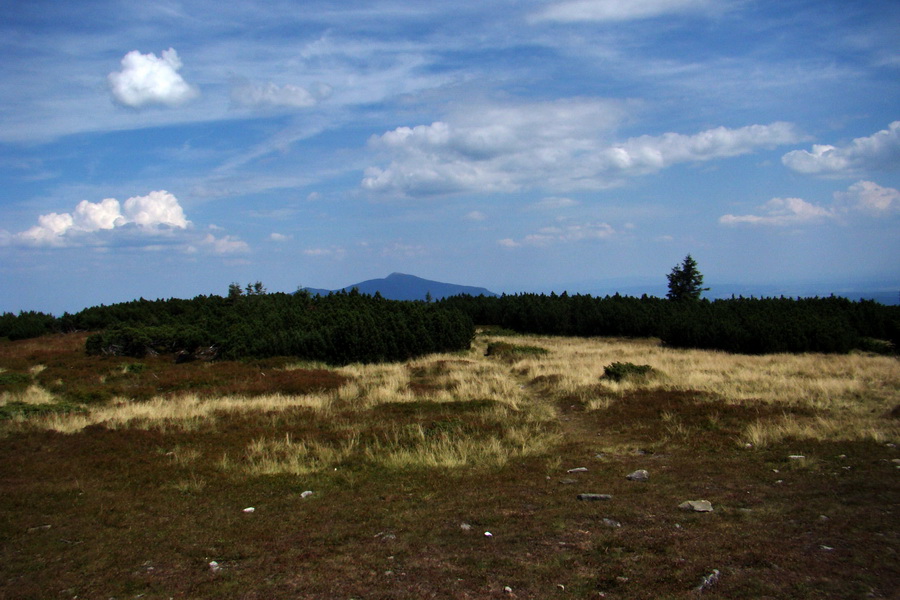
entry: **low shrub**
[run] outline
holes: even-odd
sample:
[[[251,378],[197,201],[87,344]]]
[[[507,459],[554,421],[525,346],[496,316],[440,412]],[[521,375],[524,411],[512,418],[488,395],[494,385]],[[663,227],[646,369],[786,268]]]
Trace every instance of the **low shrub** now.
[[[655,371],[650,365],[638,365],[628,362],[614,362],[604,368],[603,378],[618,382],[630,378],[645,378]]]
[[[12,419],[13,417],[20,416],[24,417],[37,416],[55,413],[62,413],[83,412],[84,408],[68,402],[63,402],[48,404],[31,404],[23,402],[15,401],[0,405],[0,421]]]

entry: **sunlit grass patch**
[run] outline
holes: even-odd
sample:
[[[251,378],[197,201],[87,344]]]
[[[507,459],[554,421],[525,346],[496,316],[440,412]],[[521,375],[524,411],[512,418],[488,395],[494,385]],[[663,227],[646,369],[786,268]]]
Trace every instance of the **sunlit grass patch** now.
[[[749,443],[758,448],[777,444],[789,439],[809,439],[833,441],[865,441],[886,442],[900,439],[900,422],[896,419],[882,418],[873,418],[867,415],[839,413],[837,414],[823,414],[813,417],[805,417],[793,415],[786,415],[780,418],[757,421],[748,425],[745,430],[744,443]]]
[[[354,454],[359,443],[358,437],[354,436],[336,443],[328,443],[317,441],[296,439],[290,434],[286,434],[282,437],[274,438],[259,438],[254,440],[246,447],[244,455],[234,461],[226,457],[218,465],[227,471],[236,469],[251,475],[269,475],[282,474],[303,475],[334,467],[347,459]]]
[[[370,462],[390,468],[438,468],[453,469],[465,467],[476,468],[503,466],[513,459],[542,453],[558,441],[558,437],[539,427],[525,424],[506,427],[499,436],[484,436],[455,432],[448,430],[431,431],[420,425],[397,428],[387,437],[366,448],[365,458]]]
[[[332,404],[332,398],[328,393],[297,396],[278,394],[251,397],[229,396],[214,398],[205,398],[189,394],[173,397],[158,397],[148,401],[138,402],[122,399],[100,406],[89,406],[81,413],[65,415],[54,414],[32,420],[30,425],[37,428],[54,430],[63,433],[76,433],[92,425],[101,424],[110,429],[158,429],[168,431],[192,431],[215,422],[218,413],[229,414],[263,413],[298,408],[305,408],[320,412],[328,412]]]
[[[188,478],[180,479],[171,484],[171,488],[183,494],[197,494],[203,492],[207,485],[207,483],[205,479],[192,472]]]

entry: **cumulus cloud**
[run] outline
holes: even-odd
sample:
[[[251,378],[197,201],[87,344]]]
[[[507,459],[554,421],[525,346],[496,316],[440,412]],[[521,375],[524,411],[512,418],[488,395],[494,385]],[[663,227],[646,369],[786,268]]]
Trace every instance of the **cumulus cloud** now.
[[[274,232],[269,235],[270,241],[279,242],[285,242],[291,240],[292,236]]]
[[[157,233],[163,228],[185,229],[190,225],[177,198],[168,191],[151,191],[148,195],[128,198],[121,207],[118,199],[108,198],[96,203],[83,200],[77,205],[73,213],[51,213],[39,216],[37,225],[14,236],[18,241],[34,245],[64,246],[77,243],[80,235],[119,228],[129,225],[136,227],[138,231],[146,233]]]
[[[821,206],[798,198],[773,198],[760,208],[763,214],[753,215],[723,215],[718,222],[724,225],[785,226],[826,221],[854,214],[862,214],[870,216],[885,216],[900,212],[900,191],[892,188],[886,188],[870,181],[859,181],[848,188],[846,192],[834,192],[834,201],[830,207]]]
[[[578,202],[570,198],[564,197],[546,197],[533,204],[533,208],[544,210],[552,210],[570,207],[578,205]]]
[[[121,61],[122,70],[108,74],[108,83],[114,99],[121,104],[133,108],[139,108],[149,105],[177,106],[194,98],[199,95],[198,90],[186,82],[178,72],[182,68],[182,63],[175,50],[170,48],[157,57],[154,53],[142,54],[136,50],[126,54]]]
[[[242,106],[304,108],[312,107],[322,99],[331,94],[331,88],[323,84],[318,85],[312,92],[303,87],[287,84],[280,86],[270,82],[266,84],[258,84],[246,82],[233,88],[231,97],[233,102]]]
[[[784,226],[825,219],[833,217],[833,212],[820,206],[815,205],[799,198],[773,198],[761,207],[764,213],[763,215],[734,215],[728,214],[720,217],[719,222],[724,225],[736,225],[740,224],[757,225]]]
[[[414,127],[401,127],[372,138],[369,145],[392,158],[388,166],[367,168],[361,184],[365,190],[411,196],[428,196],[464,191],[509,192],[532,187],[562,190],[600,189],[620,184],[624,178],[653,173],[679,163],[704,161],[744,154],[760,148],[796,143],[800,138],[793,125],[779,122],[733,129],[719,127],[691,135],[668,133],[658,136],[642,136],[615,143],[609,139],[610,133],[623,118],[622,105],[612,102],[589,100],[565,100],[520,106],[486,107],[452,119]]]
[[[894,170],[900,167],[900,120],[891,123],[887,129],[879,131],[870,136],[857,138],[844,147],[828,145],[813,145],[811,150],[796,150],[789,152],[782,157],[782,164],[797,172],[807,174],[830,174],[845,175],[867,170]]]
[[[595,223],[565,224],[541,228],[537,233],[530,234],[519,240],[508,238],[497,241],[499,245],[510,248],[525,246],[548,246],[554,244],[606,239],[616,234],[614,228],[604,221]]]
[[[201,243],[205,246],[211,249],[214,254],[223,255],[241,253],[245,253],[249,251],[249,245],[245,242],[233,236],[228,235],[218,238],[211,234],[207,234]]]
[[[716,6],[711,0],[566,0],[552,3],[534,17],[538,20],[547,20],[563,22],[616,22],[651,18],[667,15],[705,11]]]
[[[897,189],[884,187],[870,181],[859,181],[849,187],[846,192],[838,192],[834,194],[836,208],[842,212],[853,211],[859,211],[872,216],[880,216],[900,212],[900,193]]]

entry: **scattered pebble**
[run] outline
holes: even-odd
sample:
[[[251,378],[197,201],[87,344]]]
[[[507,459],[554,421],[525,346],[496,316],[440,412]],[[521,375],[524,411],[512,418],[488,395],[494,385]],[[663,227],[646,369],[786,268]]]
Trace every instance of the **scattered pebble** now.
[[[493,537],[493,535],[490,531],[486,531],[484,534],[484,536],[489,538],[492,537]]]
[[[680,504],[679,508],[683,510],[697,512],[712,512],[713,508],[710,502],[706,500],[694,500],[690,501],[686,501]]]
[[[577,499],[585,501],[594,501],[611,500],[612,496],[608,494],[585,493],[581,494],[578,494]]]
[[[314,492],[309,490],[306,491],[305,491],[300,494],[301,498],[306,498],[312,495],[313,495]]]
[[[603,518],[602,523],[607,526],[613,528],[617,528],[621,527],[621,523],[613,519],[609,518]]]
[[[644,482],[649,480],[649,471],[641,469],[633,472],[627,475],[626,479],[633,481],[637,481]]]
[[[221,570],[221,566],[219,565],[217,561],[212,561],[209,563],[209,567],[212,572],[215,573],[219,572]]]
[[[713,569],[712,573],[710,575],[703,577],[703,578],[700,584],[694,591],[700,592],[709,587],[715,584],[718,580],[721,572],[717,569]]]
[[[569,473],[577,473],[586,472],[589,470],[585,467],[578,467],[576,468],[570,469],[566,472]]]
[[[256,510],[255,509],[254,507],[248,507],[242,510],[245,513],[252,513]]]

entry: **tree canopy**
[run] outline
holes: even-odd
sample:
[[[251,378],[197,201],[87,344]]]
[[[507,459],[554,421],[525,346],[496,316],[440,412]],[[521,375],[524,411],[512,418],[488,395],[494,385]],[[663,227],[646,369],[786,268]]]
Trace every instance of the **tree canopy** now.
[[[689,253],[684,259],[681,264],[675,266],[667,276],[669,290],[667,294],[668,299],[677,301],[694,300],[699,300],[703,292],[710,289],[702,287],[703,281],[703,276],[698,269],[696,262]]]

